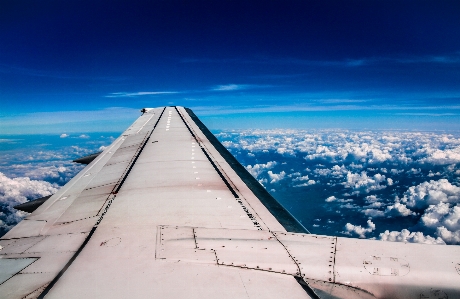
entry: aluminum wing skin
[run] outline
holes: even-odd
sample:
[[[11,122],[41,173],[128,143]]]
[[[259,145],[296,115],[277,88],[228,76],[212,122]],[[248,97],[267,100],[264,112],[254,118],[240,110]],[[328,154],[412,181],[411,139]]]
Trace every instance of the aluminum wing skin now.
[[[190,110],[182,107],[164,107],[145,110],[143,115],[102,153],[74,178],[0,240],[0,298],[296,298],[456,298],[460,296],[460,247],[394,243],[312,235],[266,192],[223,147]]]

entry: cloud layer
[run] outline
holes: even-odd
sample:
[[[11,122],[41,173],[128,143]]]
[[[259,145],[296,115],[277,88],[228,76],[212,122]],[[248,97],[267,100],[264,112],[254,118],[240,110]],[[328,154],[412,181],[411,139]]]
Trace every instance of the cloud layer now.
[[[460,158],[456,155],[460,150],[460,136],[441,133],[392,131],[303,130],[246,130],[220,132],[217,136],[255,178],[271,192],[307,227],[314,233],[394,241],[439,244],[460,244]],[[63,138],[55,137],[62,142],[71,142],[75,145],[58,147],[51,143],[45,146],[41,142],[34,147],[18,146],[17,150],[3,150],[0,160],[1,186],[0,192],[1,212],[0,216],[1,228],[4,232],[22,218],[23,214],[12,209],[13,205],[52,193],[72,178],[83,166],[72,163],[72,159],[98,151],[111,142],[111,139],[97,139],[85,134],[76,134]],[[21,143],[20,139],[2,139],[2,145]]]
[[[4,234],[22,219],[27,214],[12,208],[16,205],[45,196],[53,194],[63,185],[76,175],[85,165],[73,163],[72,160],[101,150],[114,139],[110,136],[102,136],[98,134],[77,134],[73,137],[65,134],[66,138],[58,135],[40,136],[19,136],[15,139],[9,138],[4,138],[0,150],[0,236]]]
[[[34,199],[53,194],[58,190],[58,185],[44,181],[32,180],[27,177],[9,178],[0,172],[0,234],[2,235],[5,233],[15,225],[28,214],[14,209],[13,208],[14,206]]]
[[[374,238],[383,240],[439,244],[460,244],[460,138],[456,135],[443,133],[396,131],[304,130],[243,130],[232,132],[221,132],[218,136],[224,144],[246,167],[252,174],[270,190],[278,192],[275,195],[288,197],[293,187],[303,188],[299,199],[292,199],[305,209],[303,213],[295,214],[299,218],[304,218],[307,227],[317,228],[319,233],[353,236],[363,238]],[[308,207],[321,204],[322,217],[318,220],[308,215]],[[288,206],[293,203],[284,202]]]

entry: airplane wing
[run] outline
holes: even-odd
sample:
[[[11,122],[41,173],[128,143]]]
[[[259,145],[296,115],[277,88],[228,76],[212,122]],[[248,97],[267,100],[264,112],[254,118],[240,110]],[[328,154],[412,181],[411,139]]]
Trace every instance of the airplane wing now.
[[[460,247],[398,243],[344,238],[311,234],[260,185],[217,140],[190,110],[182,107],[143,109],[143,114],[117,139],[91,162],[74,178],[0,239],[0,298],[460,298]]]

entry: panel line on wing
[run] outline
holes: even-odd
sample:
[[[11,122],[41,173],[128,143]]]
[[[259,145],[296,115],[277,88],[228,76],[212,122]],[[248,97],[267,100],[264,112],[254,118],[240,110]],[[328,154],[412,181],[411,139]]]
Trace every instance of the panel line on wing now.
[[[153,130],[146,134],[143,140],[140,144],[140,146],[136,151],[129,163],[127,167],[115,185],[112,192],[110,193],[114,194],[118,193],[118,192],[129,174],[132,169],[138,158],[148,141],[153,131]],[[159,120],[162,117],[160,116]]]

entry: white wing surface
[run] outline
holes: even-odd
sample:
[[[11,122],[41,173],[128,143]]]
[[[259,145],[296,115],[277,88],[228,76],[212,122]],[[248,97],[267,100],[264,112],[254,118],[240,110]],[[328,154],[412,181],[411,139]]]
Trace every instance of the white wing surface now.
[[[266,192],[223,147],[190,110],[182,107],[163,107],[144,110],[144,114],[103,152],[74,178],[0,240],[0,298],[460,298],[460,247],[394,243],[312,235]]]

